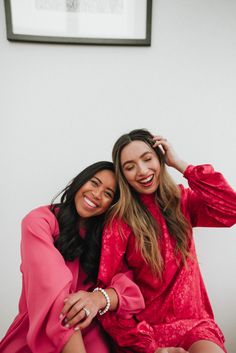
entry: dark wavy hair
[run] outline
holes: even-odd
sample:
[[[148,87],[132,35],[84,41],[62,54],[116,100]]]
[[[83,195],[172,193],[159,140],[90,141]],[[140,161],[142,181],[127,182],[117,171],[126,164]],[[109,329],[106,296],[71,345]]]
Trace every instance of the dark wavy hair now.
[[[54,244],[66,261],[73,261],[78,258],[80,264],[87,275],[86,283],[91,281],[95,283],[97,279],[100,258],[103,227],[106,219],[106,212],[100,215],[89,218],[86,221],[86,237],[81,237],[78,226],[80,218],[76,210],[74,198],[78,190],[98,172],[104,170],[109,170],[114,172],[114,167],[112,162],[102,161],[93,164],[87,167],[74,178],[52,201],[50,208],[57,219],[59,224],[59,235]],[[116,203],[119,197],[119,191],[117,186],[112,203],[109,209]],[[60,203],[54,203],[55,199],[61,194]]]

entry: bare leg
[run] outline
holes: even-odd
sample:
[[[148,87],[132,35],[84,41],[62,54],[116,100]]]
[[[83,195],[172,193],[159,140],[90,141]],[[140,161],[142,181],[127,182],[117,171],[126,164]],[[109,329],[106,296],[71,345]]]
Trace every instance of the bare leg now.
[[[82,336],[80,331],[76,331],[78,332],[73,333],[68,341],[64,347],[62,351],[62,353],[86,353]]]
[[[225,353],[218,345],[210,341],[206,340],[200,340],[191,345],[188,351],[191,353]]]

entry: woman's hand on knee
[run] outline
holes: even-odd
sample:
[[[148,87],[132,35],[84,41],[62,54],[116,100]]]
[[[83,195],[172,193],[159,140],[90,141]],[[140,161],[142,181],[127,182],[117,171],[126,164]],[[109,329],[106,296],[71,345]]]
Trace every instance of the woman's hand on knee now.
[[[103,304],[100,303],[96,294],[97,293],[82,291],[82,290],[68,296],[65,300],[65,304],[63,308],[60,316],[63,320],[62,321],[66,328],[73,327],[78,330],[79,329],[83,329],[90,325],[93,319],[97,314]]]
[[[166,347],[164,348],[160,348],[155,351],[155,353],[187,353],[189,352],[180,347]]]

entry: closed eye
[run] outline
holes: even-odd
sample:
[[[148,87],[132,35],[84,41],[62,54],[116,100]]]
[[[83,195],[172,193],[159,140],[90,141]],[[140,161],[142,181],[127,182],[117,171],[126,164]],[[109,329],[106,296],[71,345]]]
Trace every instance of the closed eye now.
[[[143,160],[146,162],[149,161],[153,158],[150,157]]]
[[[134,165],[129,165],[125,167],[125,170],[129,171],[133,169],[134,167]]]
[[[113,194],[111,192],[107,191],[104,192],[105,196],[106,196],[112,199],[113,199]]]
[[[92,179],[90,181],[92,185],[96,186],[100,185],[99,184],[96,180]]]

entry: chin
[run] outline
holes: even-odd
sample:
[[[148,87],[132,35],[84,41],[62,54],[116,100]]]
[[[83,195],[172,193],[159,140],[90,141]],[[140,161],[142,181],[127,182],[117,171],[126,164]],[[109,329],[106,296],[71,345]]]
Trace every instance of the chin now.
[[[150,195],[148,194],[152,194],[157,190],[155,189],[151,189],[149,190],[144,190],[139,193]]]

